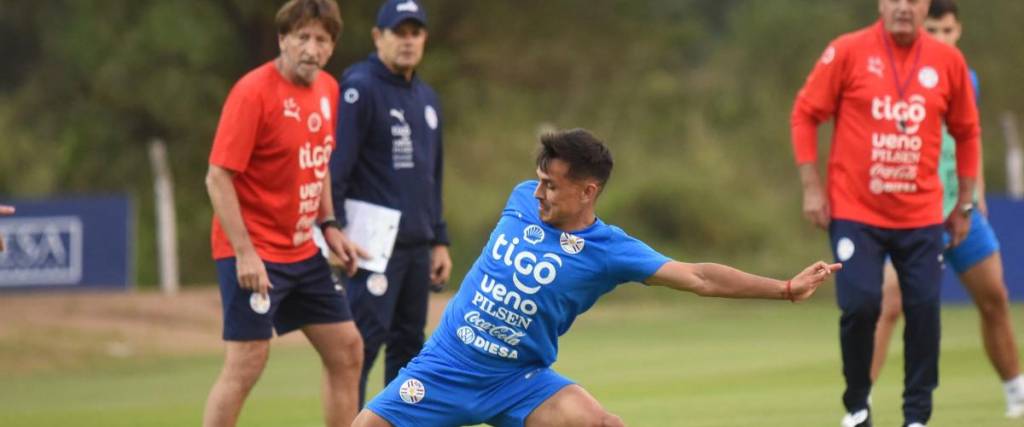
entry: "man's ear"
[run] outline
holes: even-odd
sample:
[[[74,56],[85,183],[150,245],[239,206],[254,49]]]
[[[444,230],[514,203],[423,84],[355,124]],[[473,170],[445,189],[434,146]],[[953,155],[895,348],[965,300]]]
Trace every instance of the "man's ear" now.
[[[592,201],[596,198],[600,191],[600,185],[593,181],[591,181],[586,183],[583,189],[583,201],[588,202]]]

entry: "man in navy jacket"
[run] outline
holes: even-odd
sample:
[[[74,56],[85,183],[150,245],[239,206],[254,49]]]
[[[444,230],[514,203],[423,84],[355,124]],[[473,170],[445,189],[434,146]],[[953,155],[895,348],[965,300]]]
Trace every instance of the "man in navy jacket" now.
[[[365,395],[366,379],[382,344],[386,344],[385,385],[418,353],[423,346],[429,287],[447,283],[451,268],[446,225],[442,217],[442,134],[440,109],[436,93],[416,76],[415,70],[422,58],[427,36],[425,10],[414,0],[388,0],[379,10],[376,27],[371,30],[377,52],[345,71],[341,79],[337,131],[337,147],[330,160],[334,204],[341,228],[345,225],[344,199],[355,199],[400,210],[401,218],[394,250],[384,274],[361,271],[345,284],[356,323],[364,340],[364,362],[360,388],[360,402]]]

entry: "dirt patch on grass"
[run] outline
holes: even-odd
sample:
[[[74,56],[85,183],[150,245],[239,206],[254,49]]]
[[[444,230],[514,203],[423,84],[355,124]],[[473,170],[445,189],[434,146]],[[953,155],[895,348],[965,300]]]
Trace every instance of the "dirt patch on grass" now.
[[[19,375],[55,370],[80,368],[107,359],[215,354],[222,351],[221,331],[222,323],[219,293],[214,287],[189,288],[172,297],[153,292],[107,293],[76,293],[0,294],[0,375]],[[448,299],[448,295],[432,295],[428,327],[432,330]],[[300,332],[275,338],[273,345],[305,345],[306,341]]]

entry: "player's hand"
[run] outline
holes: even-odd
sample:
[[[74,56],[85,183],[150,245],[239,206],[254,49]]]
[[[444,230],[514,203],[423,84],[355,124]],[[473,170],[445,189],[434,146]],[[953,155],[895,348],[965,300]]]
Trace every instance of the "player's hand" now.
[[[273,287],[269,280],[265,265],[254,250],[236,252],[236,263],[237,277],[240,288],[249,290],[258,294],[268,295],[269,289]]]
[[[348,277],[353,277],[358,270],[358,263],[359,259],[370,259],[369,253],[350,240],[344,232],[334,227],[325,227],[324,237],[328,245],[338,258],[342,267]]]
[[[452,263],[447,245],[436,245],[432,248],[431,257],[430,276],[431,286],[431,290],[438,292],[443,288],[450,278]]]
[[[966,237],[970,228],[970,218],[965,216],[958,210],[954,210],[946,220],[944,225],[950,238],[950,241],[948,247],[957,247]]]
[[[805,187],[803,193],[803,215],[808,222],[821,229],[827,230],[830,222],[831,213],[829,203],[826,195],[823,189],[819,186],[812,186],[810,187]]]
[[[829,264],[822,261],[818,261],[806,268],[790,280],[790,284],[789,293],[786,297],[795,302],[806,300],[812,295],[823,282],[835,272],[842,268],[842,263]]]

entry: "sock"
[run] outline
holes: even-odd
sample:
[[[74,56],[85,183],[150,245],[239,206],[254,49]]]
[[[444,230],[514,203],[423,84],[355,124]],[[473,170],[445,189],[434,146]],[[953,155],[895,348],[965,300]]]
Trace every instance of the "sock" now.
[[[1003,383],[1004,390],[1008,401],[1013,401],[1015,400],[1020,401],[1024,400],[1024,375],[1018,375],[1018,376]]]

